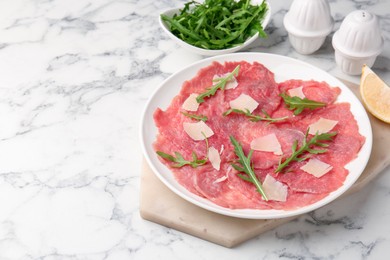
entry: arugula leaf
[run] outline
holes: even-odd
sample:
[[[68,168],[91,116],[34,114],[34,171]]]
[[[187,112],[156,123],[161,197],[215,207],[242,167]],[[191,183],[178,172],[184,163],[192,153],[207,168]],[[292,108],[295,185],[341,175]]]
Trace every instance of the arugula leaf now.
[[[261,183],[254,172],[253,168],[251,164],[251,158],[254,150],[250,150],[250,151],[247,156],[246,156],[240,143],[232,136],[230,136],[230,140],[234,147],[235,153],[238,158],[239,158],[238,163],[241,165],[233,164],[232,163],[232,167],[238,171],[245,173],[237,175],[242,179],[249,182],[253,183],[256,186],[257,190],[262,196],[264,200],[268,201],[268,199],[264,191]]]
[[[201,103],[205,101],[205,98],[215,95],[218,89],[224,89],[228,81],[230,81],[233,77],[238,75],[240,67],[240,65],[238,65],[233,71],[229,73],[224,77],[219,78],[215,79],[216,83],[214,85],[207,89],[207,91],[202,93],[198,95],[196,99],[198,103]]]
[[[208,120],[207,116],[194,114],[186,112],[180,112],[184,115],[192,119],[194,119],[200,121],[206,122]]]
[[[176,163],[171,166],[174,167],[179,168],[185,166],[185,165],[189,165],[194,168],[203,165],[207,162],[207,158],[202,159],[198,159],[198,158],[195,152],[192,152],[192,161],[185,160],[183,156],[178,152],[174,152],[175,154],[175,156],[159,151],[155,152],[161,157],[167,160]]]
[[[289,117],[274,118],[270,117],[270,115],[264,110],[262,110],[264,117],[257,115],[252,115],[248,109],[242,110],[238,109],[234,109],[232,108],[223,113],[223,116],[226,116],[232,113],[235,113],[244,115],[249,118],[249,120],[253,122],[264,121],[268,121],[269,123],[273,123],[277,122],[282,121],[288,118]]]
[[[175,156],[159,151],[156,151],[157,154],[161,157],[169,161],[176,163],[171,166],[174,167],[179,168],[188,165],[189,165],[194,168],[206,164],[208,160],[208,156],[207,155],[202,159],[198,159],[198,157],[195,152],[192,152],[192,161],[185,160],[183,156],[183,155],[178,152],[174,152]],[[209,149],[209,145],[208,140],[203,131],[202,134],[205,138],[206,146],[206,154],[208,154]]]
[[[267,5],[265,1],[258,5],[251,5],[249,0],[205,0],[202,4],[195,1],[187,2],[177,15],[176,13],[172,18],[166,15],[161,15],[162,20],[168,24],[172,33],[182,40],[194,46],[206,49],[224,49],[229,48],[243,44],[246,40],[257,32],[262,37],[266,36],[261,24],[267,12]]]
[[[294,110],[294,115],[298,115],[299,114],[306,108],[313,110],[317,108],[323,107],[326,106],[326,103],[316,101],[308,99],[306,97],[302,99],[302,98],[295,96],[291,97],[285,93],[281,93],[280,95],[283,99],[285,103],[289,110]]]
[[[311,157],[309,155],[301,156],[306,153],[315,154],[319,154],[327,152],[327,149],[320,149],[312,148],[316,146],[325,148],[329,146],[329,144],[322,141],[331,141],[337,132],[324,133],[320,134],[317,132],[311,139],[307,141],[309,129],[308,129],[303,140],[302,146],[298,150],[298,142],[299,141],[295,140],[292,146],[292,153],[290,157],[286,158],[283,162],[280,161],[275,173],[279,173],[293,161],[301,162]]]

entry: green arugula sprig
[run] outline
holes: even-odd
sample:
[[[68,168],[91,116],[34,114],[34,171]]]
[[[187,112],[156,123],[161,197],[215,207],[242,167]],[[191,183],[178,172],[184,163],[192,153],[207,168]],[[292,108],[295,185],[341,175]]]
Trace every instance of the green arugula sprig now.
[[[194,114],[186,112],[182,112],[184,111],[180,112],[185,116],[195,120],[206,122],[208,120],[207,116]]]
[[[174,152],[175,156],[159,151],[156,151],[157,154],[161,157],[167,160],[176,163],[171,166],[177,168],[179,168],[188,165],[194,168],[198,167],[207,163],[208,161],[208,156],[206,155],[203,159],[198,159],[197,155],[193,150],[192,155],[192,161],[185,160],[185,159],[182,154],[178,152]],[[204,136],[206,144],[206,154],[209,154],[208,153],[209,149],[209,145],[208,140],[203,131],[202,134]]]
[[[238,158],[238,162],[240,165],[236,164],[232,164],[232,167],[237,171],[245,173],[246,174],[238,174],[239,177],[244,180],[253,183],[256,187],[257,190],[262,196],[265,201],[269,201],[264,191],[261,183],[254,172],[253,167],[251,162],[251,158],[254,150],[250,150],[247,156],[246,156],[240,143],[232,136],[230,136],[230,140],[234,147],[235,153]]]
[[[206,164],[206,163],[208,159],[207,158],[199,159],[198,158],[195,152],[192,152],[192,161],[185,160],[183,156],[178,152],[174,152],[175,156],[159,151],[155,152],[161,157],[175,163],[175,164],[172,165],[172,167],[178,168],[182,167],[186,165],[190,165],[191,167],[195,168],[202,165]]]
[[[291,97],[285,93],[281,93],[280,95],[283,99],[285,103],[289,110],[294,110],[294,115],[296,115],[300,114],[303,110],[307,108],[308,109],[314,110],[314,109],[326,106],[326,103],[316,101],[308,99],[306,97],[302,99],[302,98],[295,96]]]
[[[244,115],[249,118],[249,120],[253,122],[264,121],[268,121],[269,123],[273,123],[283,121],[288,118],[288,116],[279,118],[272,118],[265,110],[261,110],[264,115],[264,117],[257,115],[253,115],[248,109],[242,110],[238,109],[234,109],[232,108],[223,113],[223,116],[226,116],[232,113],[235,113]]]
[[[162,20],[167,23],[171,32],[180,39],[194,46],[206,49],[224,49],[229,48],[243,44],[246,40],[257,32],[262,37],[267,37],[263,29],[261,23],[264,18],[267,11],[267,5],[264,0],[260,5],[254,5],[250,4],[250,0],[205,0],[202,4],[195,1],[187,2],[177,15],[176,13],[172,18],[166,15],[161,15]]]
[[[302,146],[298,149],[298,142],[299,141],[295,140],[292,146],[292,152],[291,156],[287,158],[283,161],[281,159],[275,173],[283,172],[281,171],[288,166],[291,162],[295,161],[300,162],[310,158],[310,154],[321,154],[327,152],[327,149],[318,149],[314,148],[315,146],[325,148],[329,146],[329,144],[323,141],[332,141],[337,132],[332,132],[319,134],[318,132],[309,140],[307,140],[309,129],[308,129],[303,140]],[[303,156],[301,155],[309,153],[309,155]]]
[[[219,78],[215,79],[216,83],[209,88],[206,89],[208,90],[198,95],[196,99],[198,103],[201,103],[205,101],[205,98],[208,98],[216,94],[217,90],[222,89],[222,91],[225,87],[228,81],[230,81],[233,77],[238,75],[240,69],[240,65],[238,65],[233,71],[229,73],[224,77]]]

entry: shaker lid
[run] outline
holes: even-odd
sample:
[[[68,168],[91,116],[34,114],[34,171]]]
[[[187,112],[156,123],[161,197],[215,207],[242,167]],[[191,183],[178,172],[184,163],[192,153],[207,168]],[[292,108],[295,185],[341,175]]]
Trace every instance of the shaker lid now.
[[[329,4],[326,0],[294,0],[289,10],[286,14],[283,21],[285,27],[288,32],[293,34],[297,36],[308,37],[320,37],[328,35],[332,31],[334,23],[333,19],[330,13],[330,9]]]
[[[353,57],[367,57],[379,55],[383,48],[384,41],[380,30],[377,16],[366,11],[362,10],[358,10],[352,12],[346,16],[341,25],[339,30],[335,32],[332,41],[333,47],[344,54]]]

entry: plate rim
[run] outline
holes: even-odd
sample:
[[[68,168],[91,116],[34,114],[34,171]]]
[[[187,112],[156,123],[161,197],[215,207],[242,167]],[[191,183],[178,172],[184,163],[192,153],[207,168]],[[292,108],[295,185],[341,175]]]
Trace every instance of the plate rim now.
[[[246,219],[274,219],[290,217],[300,215],[315,210],[324,206],[335,200],[348,190],[357,180],[363,172],[369,160],[371,154],[373,141],[372,128],[368,115],[362,104],[354,93],[339,79],[325,71],[309,63],[291,57],[268,53],[242,52],[238,52],[210,57],[202,59],[190,64],[170,75],[157,86],[148,100],[143,110],[141,119],[140,130],[140,139],[143,156],[155,175],[173,192],[187,201],[204,209],[213,212],[227,216]],[[336,82],[343,92],[347,91],[349,96],[353,96],[355,100],[350,101],[350,104],[358,107],[363,113],[364,118],[360,119],[354,114],[355,120],[359,123],[361,119],[367,127],[366,131],[368,135],[364,135],[365,141],[363,146],[368,154],[363,159],[365,160],[359,162],[361,170],[359,174],[354,174],[352,180],[346,185],[344,184],[336,190],[332,192],[324,198],[312,204],[293,210],[276,210],[246,209],[228,209],[215,204],[188,191],[184,193],[171,184],[167,179],[165,179],[155,166],[150,157],[145,143],[146,133],[144,129],[147,118],[146,115],[155,97],[165,84],[177,77],[182,73],[192,69],[197,66],[204,64],[201,68],[210,65],[214,61],[222,63],[229,61],[248,61],[249,55],[253,61],[255,58],[260,64],[263,58],[270,58],[285,59],[294,63],[298,63],[304,66],[315,70],[322,73]],[[159,162],[164,167],[171,172],[168,167]],[[267,215],[259,214],[255,213],[267,212]],[[182,83],[178,87],[179,91],[182,87]],[[350,172],[346,178],[351,178]],[[359,134],[363,130],[359,128]],[[180,93],[177,92],[172,98]],[[356,158],[348,164],[358,159]],[[198,68],[194,75],[198,72]],[[193,198],[195,195],[197,199]]]

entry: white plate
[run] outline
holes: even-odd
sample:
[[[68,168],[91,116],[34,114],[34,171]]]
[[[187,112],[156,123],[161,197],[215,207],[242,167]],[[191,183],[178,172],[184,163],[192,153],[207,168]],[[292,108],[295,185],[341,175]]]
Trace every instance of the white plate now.
[[[246,40],[243,44],[238,46],[226,49],[218,50],[210,50],[197,47],[187,43],[175,36],[170,30],[168,25],[161,19],[161,15],[159,15],[159,23],[162,29],[166,32],[168,36],[178,44],[184,48],[190,51],[201,55],[208,56],[212,56],[226,54],[236,52],[245,48],[255,41],[258,37],[258,32],[251,37]],[[271,8],[268,2],[265,1],[267,5],[268,9],[262,22],[263,29],[265,29],[270,20],[271,14]],[[171,17],[176,13],[178,13],[181,8],[173,8],[165,11],[161,13]],[[264,1],[260,0],[252,0],[251,3],[254,4],[260,4]]]
[[[372,132],[370,122],[365,110],[362,105],[353,93],[340,81],[326,72],[306,63],[288,57],[270,54],[258,53],[236,53],[208,58],[195,63],[170,76],[159,86],[146,105],[142,119],[140,132],[143,152],[146,159],[151,168],[161,181],[174,192],[188,201],[205,209],[218,213],[229,216],[252,219],[266,219],[287,217],[302,214],[316,209],[332,201],[349,189],[362,173],[368,161],[371,152],[372,144]],[[152,146],[157,134],[157,129],[154,122],[153,115],[154,111],[158,108],[165,110],[169,105],[174,96],[178,94],[184,81],[191,79],[196,76],[198,71],[216,61],[223,63],[227,61],[243,61],[243,60],[251,63],[256,61],[264,65],[275,74],[275,81],[280,82],[290,79],[295,79],[325,81],[332,86],[340,86],[341,92],[336,102],[349,102],[351,105],[351,111],[358,123],[360,135],[365,136],[366,140],[356,159],[349,163],[346,167],[349,171],[349,174],[341,187],[323,199],[313,204],[294,210],[276,210],[230,209],[219,206],[188,191],[176,181],[171,171],[163,164],[159,160]]]

